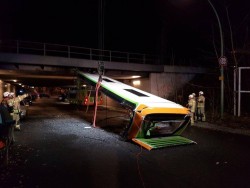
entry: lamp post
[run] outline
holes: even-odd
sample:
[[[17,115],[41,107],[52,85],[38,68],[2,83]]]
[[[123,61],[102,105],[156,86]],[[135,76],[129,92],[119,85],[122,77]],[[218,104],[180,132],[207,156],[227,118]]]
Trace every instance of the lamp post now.
[[[220,31],[220,35],[221,51],[220,57],[219,59],[220,69],[221,77],[220,75],[221,85],[221,119],[223,119],[224,109],[224,66],[226,66],[227,60],[225,56],[224,55],[224,46],[223,35],[221,23],[217,12],[214,6],[210,0],[208,0],[208,1],[214,12],[216,16],[218,23]]]

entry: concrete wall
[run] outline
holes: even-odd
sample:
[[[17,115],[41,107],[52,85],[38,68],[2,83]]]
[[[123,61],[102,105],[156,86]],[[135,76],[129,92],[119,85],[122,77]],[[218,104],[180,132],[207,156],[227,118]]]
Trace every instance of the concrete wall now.
[[[166,73],[151,73],[150,76],[149,81],[150,79],[150,93],[159,96],[163,98],[167,98],[175,93],[175,91],[179,90],[181,87],[192,79],[194,78],[195,74],[184,74]]]

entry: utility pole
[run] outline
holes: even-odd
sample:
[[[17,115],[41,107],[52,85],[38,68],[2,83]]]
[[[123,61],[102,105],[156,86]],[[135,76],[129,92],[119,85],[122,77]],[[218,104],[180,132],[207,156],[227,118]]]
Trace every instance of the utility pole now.
[[[220,19],[216,10],[214,6],[210,0],[208,0],[208,1],[214,12],[216,16],[218,23],[220,31],[220,36],[221,50],[220,57],[218,61],[219,61],[220,67],[220,72],[221,74],[219,79],[221,80],[221,119],[223,119],[224,111],[224,66],[228,65],[227,64],[227,59],[224,55],[224,46],[223,35],[222,28],[221,24]]]

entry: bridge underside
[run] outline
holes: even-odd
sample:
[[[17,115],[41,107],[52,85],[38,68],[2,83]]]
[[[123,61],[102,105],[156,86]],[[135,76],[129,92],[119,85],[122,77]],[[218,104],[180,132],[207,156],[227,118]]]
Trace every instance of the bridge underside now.
[[[61,57],[50,56],[34,55],[24,54],[4,53],[0,53],[0,79],[6,82],[10,83],[14,79],[18,79],[18,81],[25,85],[36,86],[57,86],[70,85],[74,84],[75,76],[74,70],[76,68],[83,72],[97,72],[98,62],[97,60],[82,59]],[[127,79],[132,79],[132,76],[148,77],[149,73],[160,73],[164,72],[169,73],[195,73],[204,73],[204,70],[200,70],[199,68],[190,68],[184,67],[166,66],[155,63],[157,64],[130,63],[126,62],[117,62],[105,61],[105,75],[113,78],[118,80]]]
[[[76,76],[75,72],[76,68],[64,67],[43,66],[35,65],[19,65],[7,64],[1,63],[0,70],[0,80],[1,80],[7,83],[13,83],[13,80],[16,80],[21,83],[25,85],[43,87],[43,86],[50,87],[54,87],[58,86],[59,87],[71,85],[75,85]],[[105,74],[116,79],[132,79],[132,76],[138,75],[138,72],[130,71],[123,71],[105,70]],[[98,70],[94,68],[77,68],[80,70],[86,72],[95,72]],[[148,77],[148,73],[139,72],[141,77]]]

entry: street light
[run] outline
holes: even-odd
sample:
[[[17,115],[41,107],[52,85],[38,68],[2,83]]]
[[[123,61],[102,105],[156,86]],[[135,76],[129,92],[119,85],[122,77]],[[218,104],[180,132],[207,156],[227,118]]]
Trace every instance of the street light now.
[[[223,35],[221,23],[217,12],[215,8],[210,0],[208,0],[208,1],[214,12],[216,16],[218,23],[220,31],[220,35],[221,49],[221,54],[219,60],[221,76],[220,75],[221,85],[221,119],[223,119],[224,109],[224,66],[225,66],[227,61],[225,56],[224,55],[224,46]]]

